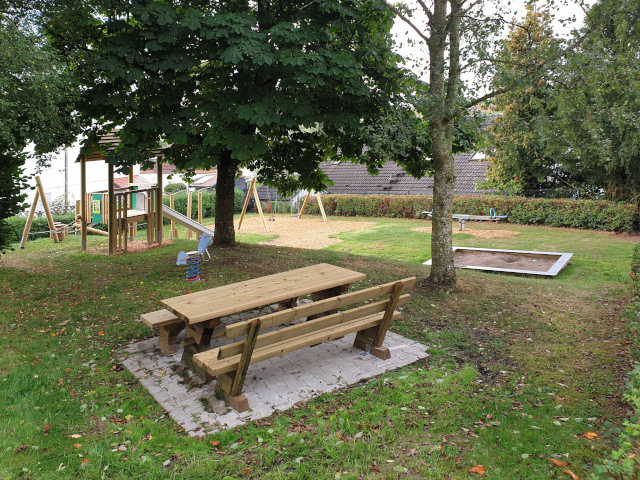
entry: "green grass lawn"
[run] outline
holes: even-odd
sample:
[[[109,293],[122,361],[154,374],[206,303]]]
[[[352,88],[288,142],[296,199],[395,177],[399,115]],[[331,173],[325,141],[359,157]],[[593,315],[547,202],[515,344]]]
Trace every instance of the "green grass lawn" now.
[[[358,288],[415,275],[425,279],[429,269],[421,264],[430,257],[430,234],[411,230],[431,225],[423,220],[375,219],[377,226],[337,235],[343,242],[319,251],[257,245],[264,236],[239,234],[240,244],[232,248],[210,249],[213,259],[201,267],[202,282],[188,285],[175,261],[179,251],[194,249],[195,242],[182,239],[145,252],[106,257],[104,237],[89,237],[89,253],[80,253],[79,237],[70,236],[57,246],[50,240],[31,241],[24,251],[9,252],[0,259],[0,467],[0,478],[127,478],[249,478],[380,479],[413,478],[454,479],[480,478],[469,470],[478,464],[487,467],[483,478],[506,479],[570,478],[567,469],[584,479],[612,447],[611,438],[629,409],[621,400],[625,372],[631,369],[630,342],[622,315],[625,301],[632,249],[638,238],[591,231],[467,222],[467,229],[519,232],[513,238],[480,238],[454,229],[454,245],[574,253],[570,265],[555,279],[540,279],[458,270],[458,287],[449,292],[415,288],[403,319],[392,330],[430,345],[428,360],[320,397],[289,411],[202,439],[189,439],[153,398],[119,362],[121,348],[154,334],[136,319],[144,312],[158,309],[160,299],[325,261],[366,273],[369,277]],[[549,457],[568,464],[557,468]],[[596,432],[597,438],[585,438],[585,432]]]

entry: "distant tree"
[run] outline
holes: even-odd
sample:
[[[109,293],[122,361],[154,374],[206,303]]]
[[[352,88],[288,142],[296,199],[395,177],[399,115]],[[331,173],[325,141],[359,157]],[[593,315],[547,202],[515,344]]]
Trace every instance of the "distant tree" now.
[[[326,157],[358,158],[375,169],[388,155],[380,145],[379,129],[372,127],[388,118],[399,128],[391,149],[403,154],[399,160],[414,172],[427,171],[429,164],[423,124],[406,102],[406,73],[398,66],[399,58],[391,52],[390,30],[392,14],[375,0],[255,1],[222,2],[134,0],[130,2],[106,2],[95,10],[76,4],[72,13],[80,35],[70,28],[68,16],[61,14],[68,2],[58,2],[58,12],[50,15],[49,29],[61,50],[85,42],[81,55],[76,54],[78,69],[84,71],[88,87],[82,112],[106,127],[119,124],[121,143],[110,161],[125,170],[134,163],[145,163],[161,140],[170,146],[164,152],[173,165],[187,172],[217,166],[215,243],[227,245],[236,241],[233,224],[234,179],[241,165],[258,172],[260,179],[287,192],[299,188],[323,189],[328,180],[318,166]],[[374,145],[366,156],[361,156],[365,144]]]
[[[488,185],[502,191],[518,194],[527,194],[536,190],[556,187],[561,178],[570,178],[558,162],[547,154],[547,141],[549,117],[555,114],[549,100],[554,94],[554,86],[549,80],[549,73],[544,62],[537,60],[557,51],[562,43],[553,36],[552,17],[547,9],[538,9],[535,3],[527,4],[525,17],[519,21],[515,19],[509,29],[509,35],[500,54],[494,85],[497,89],[514,83],[514,79],[520,78],[518,86],[494,98],[492,108],[504,112],[491,123],[486,146],[490,163],[488,171]]]
[[[77,128],[73,113],[75,92],[71,84],[69,72],[43,39],[37,35],[28,19],[12,14],[13,10],[3,3],[0,12],[0,44],[2,51],[0,60],[0,253],[8,246],[8,226],[5,219],[19,213],[24,207],[23,203],[25,196],[19,193],[28,186],[23,167],[28,157],[35,157],[46,163],[46,154],[74,141]],[[26,148],[31,144],[32,150]]]
[[[587,38],[575,54],[568,57],[563,69],[556,78],[558,88],[553,102],[554,112],[548,132],[549,144],[547,150],[569,173],[583,175],[587,183],[604,190],[606,197],[611,200],[640,203],[640,63],[637,58],[640,47],[640,0],[600,0],[589,9],[583,33]]]

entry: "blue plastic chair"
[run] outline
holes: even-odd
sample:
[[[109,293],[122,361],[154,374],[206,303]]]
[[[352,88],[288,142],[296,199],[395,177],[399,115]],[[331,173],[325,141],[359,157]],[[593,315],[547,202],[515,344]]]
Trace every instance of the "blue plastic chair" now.
[[[197,251],[185,252],[183,251],[178,254],[177,265],[182,265],[186,264],[186,259],[188,255],[193,255],[197,254],[201,257],[203,261],[210,261],[211,257],[206,247],[211,243],[213,236],[205,233],[201,235]]]

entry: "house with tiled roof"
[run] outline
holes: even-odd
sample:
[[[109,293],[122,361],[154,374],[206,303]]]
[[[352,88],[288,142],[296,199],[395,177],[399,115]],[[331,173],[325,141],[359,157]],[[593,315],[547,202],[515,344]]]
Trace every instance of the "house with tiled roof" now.
[[[320,167],[333,183],[324,192],[330,194],[381,195],[433,195],[433,177],[425,176],[419,179],[413,177],[406,173],[404,169],[395,162],[386,162],[379,171],[378,175],[369,174],[365,165],[348,162],[329,161],[322,163]],[[455,195],[483,195],[489,191],[478,188],[477,184],[484,180],[488,166],[488,162],[484,161],[485,155],[478,152],[470,152],[454,155],[454,159],[456,179],[455,190]],[[262,186],[258,188],[259,199],[266,201],[269,197],[272,200],[281,198],[276,189]]]
[[[413,177],[406,173],[403,168],[396,163],[389,161],[384,164],[377,175],[372,175],[368,173],[365,165],[348,162],[324,162],[320,167],[334,184],[327,188],[326,193],[335,194],[356,194],[363,195],[367,194],[390,195],[433,195],[433,177],[425,176],[419,179]],[[481,195],[488,192],[477,187],[478,183],[485,179],[488,164],[484,159],[484,155],[476,152],[471,152],[454,155],[455,173],[456,177],[455,190],[455,195]]]

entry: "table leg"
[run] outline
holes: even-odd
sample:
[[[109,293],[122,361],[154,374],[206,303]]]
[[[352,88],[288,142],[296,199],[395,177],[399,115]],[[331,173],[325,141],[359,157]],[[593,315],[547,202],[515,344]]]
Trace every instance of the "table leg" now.
[[[289,299],[278,302],[278,306],[277,311],[281,311],[287,309],[293,308],[297,306],[297,301],[298,297],[294,297]]]
[[[214,335],[214,329],[220,325],[220,318],[216,318],[208,321],[186,326],[187,338],[182,342],[183,352],[181,362],[191,370],[195,374],[205,381],[211,381],[213,378],[193,362],[194,355],[211,349],[211,340]],[[219,331],[215,333],[220,333],[220,329]]]
[[[162,349],[164,353],[169,354],[174,353],[178,350],[176,345],[178,333],[179,334],[185,326],[185,322],[180,321],[172,324],[166,325],[159,327],[159,333],[158,346]]]
[[[337,296],[338,296],[348,291],[350,284],[343,285],[316,292],[312,293],[311,295],[314,302]],[[320,314],[310,315],[307,320],[310,320],[324,316],[330,315],[338,312],[338,310],[331,310]]]

